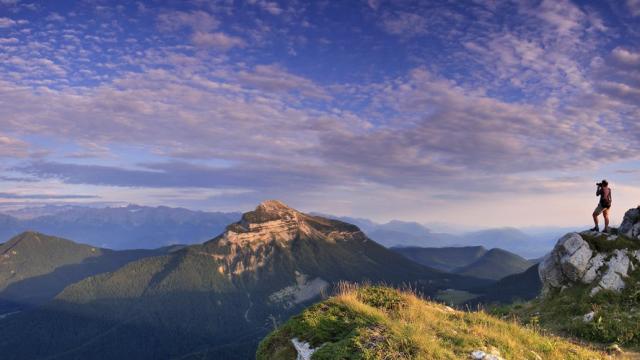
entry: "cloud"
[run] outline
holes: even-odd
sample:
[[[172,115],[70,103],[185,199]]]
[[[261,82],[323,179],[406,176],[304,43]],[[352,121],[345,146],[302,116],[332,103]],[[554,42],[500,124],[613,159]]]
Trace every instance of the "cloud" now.
[[[22,194],[12,193],[0,192],[0,199],[29,199],[46,200],[53,199],[57,200],[76,199],[96,199],[101,197],[94,195],[87,195],[65,194]]]
[[[388,32],[395,35],[413,36],[421,34],[425,34],[428,30],[428,22],[426,18],[420,14],[402,11],[397,11],[392,13],[387,13],[383,16],[382,21],[384,29]]]
[[[191,40],[196,46],[203,47],[213,48],[221,50],[228,50],[235,47],[245,47],[246,43],[243,39],[220,32],[209,33],[201,32],[197,31],[192,35]]]
[[[0,157],[15,157],[19,158],[28,156],[28,151],[29,145],[24,141],[7,136],[0,133]]]
[[[294,91],[310,97],[323,99],[327,100],[331,98],[326,90],[307,79],[303,77],[291,74],[281,67],[274,65],[258,65],[251,71],[243,71],[238,74],[237,78],[240,82],[266,91],[283,92],[289,92]]]
[[[640,16],[640,0],[626,0],[626,4],[632,16]]]
[[[382,0],[367,0],[367,3],[370,8],[374,10],[378,10],[379,6],[380,7]]]
[[[0,28],[6,28],[11,27],[16,25],[17,23],[16,21],[10,18],[4,17],[0,17]]]
[[[580,29],[586,19],[586,14],[569,0],[543,0],[539,6],[530,10],[532,14],[534,14],[554,27],[557,32],[561,35],[568,35],[574,31]]]
[[[128,187],[165,188],[207,188],[218,189],[223,188],[236,189],[240,188],[263,189],[275,189],[286,183],[289,189],[312,187],[318,186],[322,183],[329,183],[329,175],[325,173],[319,168],[314,169],[309,167],[292,168],[284,166],[279,168],[276,164],[248,164],[232,168],[224,168],[201,165],[185,162],[139,164],[140,169],[129,169],[110,166],[86,165],[52,162],[33,162],[27,165],[17,167],[11,170],[46,179],[58,179],[70,184],[83,184]]]
[[[620,47],[616,47],[612,52],[612,58],[621,64],[626,65],[632,67],[636,67],[640,69],[640,52],[633,52],[629,50]]]
[[[258,6],[269,13],[273,15],[279,15],[283,13],[284,11],[276,2],[260,0],[249,0],[248,2],[251,4],[257,5]]]
[[[216,29],[220,23],[213,15],[203,11],[202,10],[188,12],[182,11],[169,11],[161,13],[157,18],[158,27],[162,31],[175,31],[184,28],[188,28],[195,31],[206,32]]]
[[[61,15],[56,12],[52,12],[45,18],[47,21],[54,22],[63,22],[65,21],[65,17]]]

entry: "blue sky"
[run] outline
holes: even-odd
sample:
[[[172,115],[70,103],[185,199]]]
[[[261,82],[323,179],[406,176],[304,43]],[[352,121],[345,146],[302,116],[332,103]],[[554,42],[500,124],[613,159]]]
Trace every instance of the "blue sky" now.
[[[614,217],[640,201],[640,1],[351,1],[56,1],[0,0],[0,207],[67,202],[75,203],[168,205],[210,210],[247,210],[266,198],[277,198],[302,209],[385,220],[394,218],[475,226],[573,225],[587,223],[594,203],[594,179],[610,178],[616,201]]]

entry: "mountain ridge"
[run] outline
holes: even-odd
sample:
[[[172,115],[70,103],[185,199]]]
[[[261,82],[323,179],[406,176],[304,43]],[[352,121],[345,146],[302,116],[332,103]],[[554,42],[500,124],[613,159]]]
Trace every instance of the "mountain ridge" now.
[[[454,287],[470,288],[484,282],[478,279],[445,273],[416,264],[372,241],[355,225],[301,213],[281,203],[267,201],[243,215],[240,220],[228,226],[222,234],[202,244],[187,246],[169,254],[149,257],[129,263],[119,270],[87,278],[67,287],[48,305],[33,312],[12,316],[0,322],[0,332],[11,334],[0,345],[0,352],[5,353],[10,346],[14,359],[40,357],[71,351],[69,358],[80,358],[96,354],[90,348],[102,348],[99,356],[105,359],[126,356],[143,359],[183,356],[199,348],[198,355],[207,358],[243,359],[252,357],[260,337],[268,332],[267,324],[282,321],[340,281],[383,282],[399,285],[408,284],[428,295],[440,289]],[[31,347],[21,341],[27,334],[34,339],[48,339],[41,347]],[[91,342],[91,346],[78,348],[78,344]],[[236,345],[238,339],[244,339],[242,346]]]

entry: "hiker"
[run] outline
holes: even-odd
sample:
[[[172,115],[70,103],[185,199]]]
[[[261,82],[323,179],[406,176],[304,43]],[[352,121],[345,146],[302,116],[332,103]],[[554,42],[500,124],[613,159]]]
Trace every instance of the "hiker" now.
[[[596,196],[600,196],[600,199],[598,205],[593,213],[593,218],[595,226],[591,231],[599,231],[598,215],[603,214],[605,225],[603,232],[609,232],[609,212],[612,202],[611,190],[608,186],[607,180],[602,180],[602,182],[596,184],[597,188]]]

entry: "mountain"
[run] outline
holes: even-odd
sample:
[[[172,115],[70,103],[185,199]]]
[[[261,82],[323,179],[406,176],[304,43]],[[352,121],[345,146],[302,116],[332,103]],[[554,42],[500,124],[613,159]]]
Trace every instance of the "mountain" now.
[[[512,322],[493,317],[484,312],[458,311],[444,305],[423,300],[412,294],[382,287],[366,287],[362,288],[349,288],[322,302],[312,306],[295,316],[264,339],[256,353],[256,360],[337,359],[483,359],[487,360],[516,359],[540,359],[555,360],[608,359],[607,355],[563,339],[540,332],[530,326],[519,326]]]
[[[114,251],[76,243],[72,241],[35,232],[25,232],[0,245],[0,299],[6,304],[0,307],[0,313],[5,313],[8,307],[15,308],[30,305],[37,305],[50,300],[67,286],[89,276],[115,270],[127,263],[144,257],[159,254],[164,250],[142,250]]]
[[[527,258],[538,258],[547,253],[553,246],[556,237],[566,232],[564,228],[528,228],[524,230],[509,227],[488,229],[458,234],[445,233],[432,231],[429,227],[419,223],[394,220],[387,223],[381,224],[365,219],[357,218],[325,216],[334,219],[351,222],[358,225],[370,238],[387,247],[413,247],[432,248],[482,246],[486,248],[501,248]]]
[[[499,248],[528,257],[532,257],[539,256],[548,251],[548,247],[542,252],[536,250],[540,248],[537,243],[529,236],[520,230],[515,228],[506,227],[502,228],[488,229],[464,234],[465,244],[481,244],[488,248]]]
[[[517,301],[526,301],[531,300],[540,294],[542,284],[538,272],[538,263],[523,272],[507,276],[492,284],[486,286],[471,290],[472,293],[479,294],[483,294],[465,303],[470,308],[474,308],[479,304],[511,304]]]
[[[488,251],[473,263],[453,270],[455,273],[487,279],[498,280],[506,276],[523,272],[533,265],[530,261],[505,250],[495,248]]]
[[[95,208],[76,206],[51,206],[43,208],[23,209],[19,212],[20,218],[0,214],[0,239],[7,239],[27,230],[32,230],[73,239],[81,239],[84,243],[99,247],[114,249],[152,249],[174,244],[196,244],[210,239],[211,235],[222,232],[229,223],[237,221],[240,217],[241,213],[225,213],[193,211],[181,208],[151,207],[131,205],[124,207]]]
[[[0,351],[5,359],[29,359],[55,356],[66,359],[104,359],[123,358],[152,359],[163,358],[244,359],[253,358],[258,341],[273,325],[299,310],[339,281],[380,282],[399,285],[406,284],[427,295],[444,288],[471,288],[488,282],[468,277],[444,273],[415,263],[387,249],[371,240],[354,225],[298,212],[277,201],[268,201],[259,205],[255,210],[244,214],[239,222],[229,225],[223,234],[203,244],[188,246],[166,255],[150,257],[129,263],[118,270],[85,279],[66,288],[53,302],[35,310],[11,316],[0,321],[0,331],[3,335]]]
[[[481,246],[471,246],[467,247],[446,247],[436,248],[414,247],[391,247],[392,250],[420,264],[440,270],[450,272],[456,269],[472,264],[487,253],[487,249]]]

